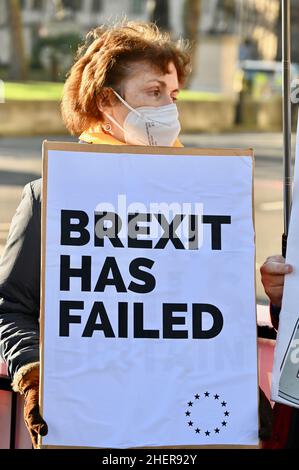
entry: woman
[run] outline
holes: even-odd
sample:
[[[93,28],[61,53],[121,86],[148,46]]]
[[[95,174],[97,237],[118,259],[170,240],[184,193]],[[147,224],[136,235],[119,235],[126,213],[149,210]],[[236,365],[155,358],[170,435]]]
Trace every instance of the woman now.
[[[155,25],[133,22],[125,22],[114,26],[97,28],[89,33],[84,44],[78,51],[76,59],[65,84],[62,103],[62,113],[65,124],[71,134],[79,136],[80,142],[117,145],[150,145],[181,146],[178,137],[180,126],[175,102],[180,88],[189,72],[189,57],[185,44],[172,42],[167,34],[159,32]],[[38,434],[47,435],[47,425],[39,414],[38,398],[39,376],[39,328],[40,268],[41,178],[27,184],[23,191],[21,201],[12,220],[0,267],[0,352],[8,367],[14,389],[25,396],[24,419],[32,440],[33,446],[37,446]]]
[[[160,33],[154,25],[130,22],[121,26],[104,30],[99,28],[89,34],[84,45],[78,52],[78,59],[71,71],[65,85],[62,106],[62,114],[68,130],[74,135],[80,135],[81,140],[90,143],[106,143],[117,145],[125,143],[135,145],[180,145],[177,139],[180,128],[175,102],[180,88],[189,72],[189,57],[183,43],[175,44],[170,41],[168,35]]]

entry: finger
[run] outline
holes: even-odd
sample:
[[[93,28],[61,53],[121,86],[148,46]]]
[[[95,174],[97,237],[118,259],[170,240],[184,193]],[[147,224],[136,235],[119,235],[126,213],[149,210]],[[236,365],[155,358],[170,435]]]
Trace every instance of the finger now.
[[[271,261],[264,264],[261,268],[261,274],[280,275],[284,275],[292,272],[294,268],[290,265]]]
[[[38,434],[33,431],[30,431],[30,435],[32,444],[34,448],[34,449],[38,448]]]
[[[281,288],[271,288],[273,289],[269,289],[265,290],[265,291],[267,295],[270,299],[272,303],[273,304],[277,306],[281,306],[282,299],[283,295],[283,289]]]
[[[31,429],[38,434],[41,434],[39,435],[43,436],[47,435],[48,431],[48,427],[46,423],[43,420],[43,422],[36,424],[31,424]]]
[[[30,413],[26,418],[26,423],[28,427],[39,434],[43,436],[47,435],[48,431],[48,427],[47,424],[39,414],[40,413]]]
[[[275,287],[271,287],[271,289],[267,289],[269,290],[267,291],[271,293],[271,295],[276,296],[282,296],[283,288],[282,286],[273,286]]]
[[[30,409],[28,413],[27,412],[25,417],[24,415],[26,425],[30,431],[31,430],[32,430],[42,436],[45,436],[48,432],[48,428],[47,424],[43,419],[39,413],[39,409],[38,405]]]
[[[268,289],[273,288],[279,288],[283,289],[284,287],[285,276],[282,276],[278,275],[274,277],[272,276],[267,278],[267,283],[266,281],[267,287]]]
[[[285,258],[281,255],[275,255],[271,256],[267,258],[265,263],[272,262],[272,261],[275,262],[283,263],[284,265],[285,261]]]
[[[39,425],[30,426],[26,421],[26,425],[29,432],[32,444],[34,448],[38,448],[38,436],[45,436],[49,430],[45,422],[46,428],[44,434],[40,431],[42,431],[39,427]]]
[[[40,428],[38,433],[42,436],[46,436],[48,433],[48,427],[46,423],[44,421],[43,424],[41,424]]]
[[[27,420],[25,420],[25,424],[30,436],[33,447],[36,448],[37,446],[38,439],[38,435],[31,427]]]
[[[40,414],[39,407],[39,405],[37,404],[30,409],[28,411],[26,414],[26,419],[30,422],[32,426],[36,424],[39,425],[43,425],[47,427],[47,425],[46,423]]]

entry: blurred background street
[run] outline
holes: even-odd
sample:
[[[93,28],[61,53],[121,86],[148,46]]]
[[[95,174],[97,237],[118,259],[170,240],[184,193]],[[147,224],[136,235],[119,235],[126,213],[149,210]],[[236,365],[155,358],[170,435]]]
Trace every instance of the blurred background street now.
[[[182,141],[185,146],[204,147],[238,147],[242,148],[253,147],[255,151],[255,213],[257,254],[256,263],[257,295],[259,302],[267,301],[261,285],[259,270],[260,266],[269,255],[276,253],[280,254],[281,236],[283,229],[282,180],[282,135],[278,133],[241,133],[235,134],[227,133],[225,134],[218,134],[182,135]],[[0,138],[0,212],[1,216],[0,227],[0,255],[3,250],[11,219],[20,199],[23,186],[27,183],[41,176],[41,165],[42,161],[41,150],[43,137],[16,137],[12,138]],[[73,137],[61,136],[49,136],[48,140],[76,141]]]

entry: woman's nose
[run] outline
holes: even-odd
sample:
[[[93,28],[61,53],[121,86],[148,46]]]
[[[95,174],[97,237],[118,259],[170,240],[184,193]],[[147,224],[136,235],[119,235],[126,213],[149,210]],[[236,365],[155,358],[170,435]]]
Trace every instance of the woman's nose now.
[[[173,100],[171,96],[169,95],[165,95],[163,98],[162,104],[165,105],[172,104],[173,102]]]

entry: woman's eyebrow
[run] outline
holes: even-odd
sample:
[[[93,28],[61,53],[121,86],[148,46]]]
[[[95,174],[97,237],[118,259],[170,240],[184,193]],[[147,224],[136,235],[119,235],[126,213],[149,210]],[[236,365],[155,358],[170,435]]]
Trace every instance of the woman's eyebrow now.
[[[157,82],[163,86],[166,86],[166,83],[165,82],[158,79],[151,79],[146,82],[146,83],[155,82]]]
[[[154,82],[158,82],[161,86],[166,87],[166,83],[165,82],[158,79],[151,79],[146,82],[147,83]],[[179,89],[177,88],[172,91],[174,92],[179,92]]]

